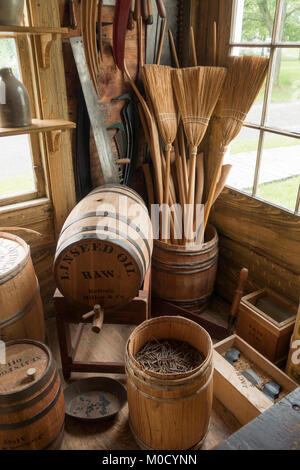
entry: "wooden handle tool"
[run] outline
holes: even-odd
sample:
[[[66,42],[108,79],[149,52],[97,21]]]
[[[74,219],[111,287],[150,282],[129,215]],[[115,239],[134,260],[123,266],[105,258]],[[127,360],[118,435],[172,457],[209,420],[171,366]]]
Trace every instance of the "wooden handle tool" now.
[[[153,13],[152,4],[152,0],[147,0],[148,8],[148,12],[149,14],[147,19],[147,23],[148,25],[152,25],[153,23]]]
[[[249,272],[247,268],[242,268],[240,273],[238,285],[233,301],[228,319],[228,323],[229,325],[228,329],[230,333],[231,333],[235,324],[238,313],[240,303],[248,277]]]
[[[74,0],[69,0],[68,4],[69,8],[69,18],[70,28],[74,30],[76,30],[78,26],[76,15],[75,7],[75,3]]]
[[[163,0],[156,0],[156,3],[158,11],[159,16],[163,19],[167,17],[166,9]]]

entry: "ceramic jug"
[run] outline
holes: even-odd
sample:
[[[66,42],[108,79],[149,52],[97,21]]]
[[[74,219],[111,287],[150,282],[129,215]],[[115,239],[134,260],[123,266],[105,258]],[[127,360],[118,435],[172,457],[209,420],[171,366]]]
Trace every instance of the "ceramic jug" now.
[[[21,25],[24,9],[24,0],[0,0],[0,25]]]
[[[0,127],[4,128],[23,127],[31,125],[31,114],[29,96],[27,90],[23,84],[14,76],[11,68],[0,69]]]

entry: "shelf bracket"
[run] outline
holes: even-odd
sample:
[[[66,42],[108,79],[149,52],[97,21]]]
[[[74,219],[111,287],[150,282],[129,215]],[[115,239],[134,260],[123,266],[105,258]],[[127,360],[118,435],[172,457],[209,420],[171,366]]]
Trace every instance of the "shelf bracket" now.
[[[56,39],[57,37],[57,33],[44,33],[46,34],[41,34],[36,37],[38,54],[40,67],[44,69],[46,69],[50,67],[50,55],[51,47],[53,43]]]
[[[51,153],[55,153],[59,151],[60,147],[62,130],[58,130],[54,131],[49,131],[46,133],[48,146],[49,150]]]

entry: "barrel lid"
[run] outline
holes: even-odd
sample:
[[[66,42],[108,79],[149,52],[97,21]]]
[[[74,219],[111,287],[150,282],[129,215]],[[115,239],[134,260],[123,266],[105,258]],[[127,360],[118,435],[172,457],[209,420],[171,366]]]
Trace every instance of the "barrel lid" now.
[[[28,256],[29,250],[28,246],[23,240],[16,236],[0,232],[0,281],[2,280],[18,269],[18,267],[24,263]]]
[[[5,358],[6,364],[0,364],[0,397],[2,395],[15,394],[33,386],[40,381],[41,378],[44,377],[50,365],[51,359],[50,352],[46,346],[36,341],[27,340],[8,342],[5,349]]]

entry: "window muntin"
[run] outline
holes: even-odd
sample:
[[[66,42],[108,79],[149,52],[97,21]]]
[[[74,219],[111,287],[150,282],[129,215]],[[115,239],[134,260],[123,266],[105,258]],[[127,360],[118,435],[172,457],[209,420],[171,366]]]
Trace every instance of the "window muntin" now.
[[[235,0],[234,5],[230,47],[233,55],[253,54],[271,58],[269,72],[264,86],[248,115],[241,134],[234,140],[224,162],[239,166],[233,168],[228,180],[228,185],[281,207],[299,214],[300,182],[300,109],[300,0]],[[252,177],[252,184],[245,186],[245,182],[249,182]],[[250,134],[246,129],[254,131]]]

